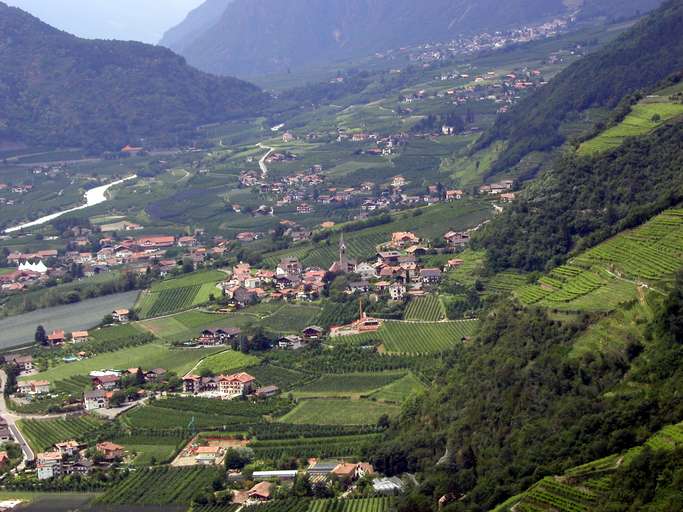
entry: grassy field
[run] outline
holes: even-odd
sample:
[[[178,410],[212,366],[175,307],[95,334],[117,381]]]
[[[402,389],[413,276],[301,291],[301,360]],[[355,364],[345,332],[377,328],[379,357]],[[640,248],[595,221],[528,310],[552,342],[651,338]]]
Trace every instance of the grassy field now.
[[[215,285],[226,277],[225,273],[218,271],[207,271],[203,272],[197,272],[181,277],[161,281],[154,284],[151,289],[141,294],[136,307],[141,318],[152,318],[188,309],[194,306],[208,302],[211,294],[218,297],[219,291]]]
[[[366,344],[375,341],[381,341],[385,353],[396,354],[415,354],[413,355],[435,353],[450,349],[456,344],[461,342],[463,337],[472,336],[478,328],[478,320],[464,320],[460,321],[436,322],[429,323],[421,322],[386,321],[377,333],[369,333],[331,339],[332,343]]]
[[[138,367],[145,369],[157,368],[161,367],[169,371],[182,375],[188,371],[201,359],[219,351],[223,349],[205,349],[201,350],[183,349],[174,349],[166,345],[148,344],[99,355],[72,363],[59,366],[29,377],[23,377],[22,380],[27,380],[43,379],[52,382],[66,380],[76,376],[87,375],[90,371],[106,369],[124,369]]]
[[[369,396],[376,400],[385,402],[402,403],[409,396],[425,389],[425,385],[412,373],[408,373],[407,375],[378,390]]]
[[[404,319],[410,321],[419,321],[436,322],[446,319],[446,312],[443,304],[438,296],[434,295],[430,295],[425,297],[415,298],[410,301],[404,315]]]
[[[314,500],[306,512],[390,512],[394,498],[388,497],[375,497],[373,498],[361,498],[338,500],[331,499],[325,500]]]
[[[550,308],[568,311],[610,311],[620,304],[641,297],[647,287],[655,286],[660,282],[670,280],[683,263],[683,210],[668,210],[638,228],[623,232],[578,256],[565,265],[555,269],[549,274],[540,278],[537,284],[520,287],[515,293],[524,304],[536,304]]]
[[[215,373],[222,373],[257,364],[260,360],[252,355],[243,354],[242,352],[230,350],[225,350],[221,352],[207,357],[194,370],[195,373],[200,373],[205,370],[209,370]]]
[[[43,420],[23,419],[16,422],[19,428],[31,447],[36,452],[42,452],[47,450],[56,443],[72,440],[83,442],[84,436],[92,433],[102,426],[105,422],[93,416],[87,415],[86,416],[74,417],[66,419],[51,419]]]
[[[297,398],[328,397],[358,397],[372,393],[377,390],[389,385],[406,376],[405,372],[377,372],[375,373],[359,373],[324,375],[318,379],[299,388],[295,389],[292,393]]]
[[[632,112],[626,116],[620,124],[606,130],[594,138],[583,143],[578,150],[580,155],[589,155],[618,148],[628,137],[635,137],[644,135],[657,128],[673,118],[683,114],[683,105],[669,102],[666,98],[650,99],[646,98],[632,108]]]
[[[131,435],[112,439],[112,442],[124,446],[130,454],[136,454],[132,464],[140,466],[147,466],[156,463],[163,463],[170,460],[179,447],[183,446],[187,441],[186,436],[165,436]]]
[[[279,419],[279,422],[306,425],[310,424],[325,425],[368,425],[375,424],[382,415],[396,416],[400,410],[399,406],[365,400],[309,399],[302,401],[289,413]]]

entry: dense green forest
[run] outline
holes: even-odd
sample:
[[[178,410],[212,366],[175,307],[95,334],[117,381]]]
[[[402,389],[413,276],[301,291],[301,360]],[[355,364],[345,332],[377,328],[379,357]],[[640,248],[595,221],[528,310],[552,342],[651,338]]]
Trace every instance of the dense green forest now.
[[[488,510],[547,475],[559,474],[565,469],[612,454],[642,443],[664,425],[677,422],[683,417],[683,406],[679,397],[683,390],[683,275],[678,277],[674,291],[660,304],[654,304],[655,318],[631,339],[622,350],[590,354],[578,359],[566,357],[568,350],[587,325],[587,319],[570,324],[552,321],[544,311],[520,309],[509,303],[502,304],[488,315],[478,339],[450,357],[429,394],[411,404],[375,453],[374,462],[380,470],[395,473],[420,470],[426,479],[419,490],[406,498],[401,510],[416,512],[431,510],[434,502],[444,494],[467,495],[461,502],[447,506],[445,510]]]
[[[492,173],[500,172],[516,164],[525,156],[534,151],[545,151],[561,145],[566,140],[559,127],[565,122],[576,120],[586,110],[595,107],[614,108],[627,96],[641,89],[648,90],[673,73],[683,69],[683,2],[679,0],[670,0],[607,46],[571,65],[557,76],[550,84],[524,99],[506,115],[501,116],[493,127],[478,141],[475,150],[482,149],[497,140],[508,140],[508,146],[491,168]]]
[[[79,146],[94,149],[118,149],[129,143],[139,145],[144,137],[146,145],[173,145],[190,142],[196,137],[195,129],[198,125],[225,120],[258,111],[269,99],[254,86],[233,78],[211,76],[189,67],[182,58],[163,48],[140,43],[81,39],[55,29],[22,11],[0,2],[0,142],[18,142],[48,146]]]
[[[568,154],[561,158],[551,169],[530,185],[520,199],[509,207],[486,228],[476,243],[488,250],[488,263],[492,270],[515,268],[525,270],[542,270],[562,263],[574,251],[579,251],[595,244],[624,229],[638,225],[657,213],[683,200],[683,177],[679,171],[683,166],[683,125],[675,124],[662,128],[646,138],[630,140],[614,152],[591,158]]]

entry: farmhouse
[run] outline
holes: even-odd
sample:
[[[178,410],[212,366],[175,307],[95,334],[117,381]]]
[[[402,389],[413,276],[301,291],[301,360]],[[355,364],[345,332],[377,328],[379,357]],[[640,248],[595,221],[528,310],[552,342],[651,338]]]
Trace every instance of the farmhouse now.
[[[214,346],[223,344],[230,340],[231,340],[240,335],[241,331],[239,328],[229,327],[224,328],[215,328],[203,330],[200,336],[197,340],[199,344],[206,346]]]
[[[403,249],[403,248],[418,244],[420,240],[416,235],[411,232],[394,232],[391,239],[390,246],[396,249]]]
[[[32,371],[34,367],[33,364],[33,359],[31,355],[26,355],[10,354],[4,356],[4,360],[7,364],[15,366],[21,371],[24,372]]]
[[[271,386],[266,386],[262,388],[257,389],[255,393],[258,398],[269,398],[277,395],[280,391],[278,386],[273,385],[269,385]]]
[[[64,342],[65,338],[65,334],[64,330],[53,330],[48,336],[48,343],[52,346],[56,345],[61,344]]]
[[[122,459],[124,455],[125,449],[124,447],[117,444],[110,442],[107,441],[96,444],[96,448],[97,452],[103,456],[105,460],[110,461]]]
[[[122,309],[117,309],[113,311],[111,315],[114,322],[121,323],[125,323],[129,321],[130,313],[129,309],[120,308]]]
[[[302,332],[304,340],[317,340],[322,337],[324,332],[322,328],[317,326],[310,326],[306,328]]]
[[[80,343],[88,341],[89,337],[89,335],[88,331],[74,331],[71,336],[72,340],[72,342],[76,343]]]
[[[248,492],[248,498],[259,501],[267,501],[271,499],[273,489],[274,485],[269,482],[265,481],[257,484],[252,487]]]

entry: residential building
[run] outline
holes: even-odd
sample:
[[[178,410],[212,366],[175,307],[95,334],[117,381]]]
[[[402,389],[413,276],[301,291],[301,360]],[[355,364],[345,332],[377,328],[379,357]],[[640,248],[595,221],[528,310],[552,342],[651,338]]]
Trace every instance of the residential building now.
[[[271,499],[274,485],[271,482],[263,481],[253,486],[248,492],[248,498],[259,501],[267,501]]]
[[[58,452],[45,452],[36,454],[36,460],[37,476],[39,480],[47,480],[61,475],[63,468],[63,460],[62,455]]]
[[[125,451],[124,447],[117,444],[110,442],[107,441],[96,444],[96,448],[97,452],[103,456],[105,460],[109,461],[122,459],[124,455]]]
[[[109,408],[109,402],[106,391],[102,389],[97,389],[95,390],[89,391],[84,394],[84,402],[85,410],[91,410],[104,409]]]
[[[117,309],[113,311],[111,315],[114,322],[121,323],[125,323],[129,321],[130,313],[129,309],[121,308],[122,309]]]
[[[279,387],[273,385],[269,385],[271,386],[267,386],[260,388],[258,388],[255,393],[258,398],[269,398],[277,395],[280,391]]]

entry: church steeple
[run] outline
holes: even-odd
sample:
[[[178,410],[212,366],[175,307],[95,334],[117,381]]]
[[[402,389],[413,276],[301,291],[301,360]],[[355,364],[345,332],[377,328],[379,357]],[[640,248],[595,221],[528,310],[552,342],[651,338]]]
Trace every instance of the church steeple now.
[[[340,269],[343,273],[347,273],[349,268],[348,254],[343,232],[342,232],[340,240],[339,251],[339,261]]]

